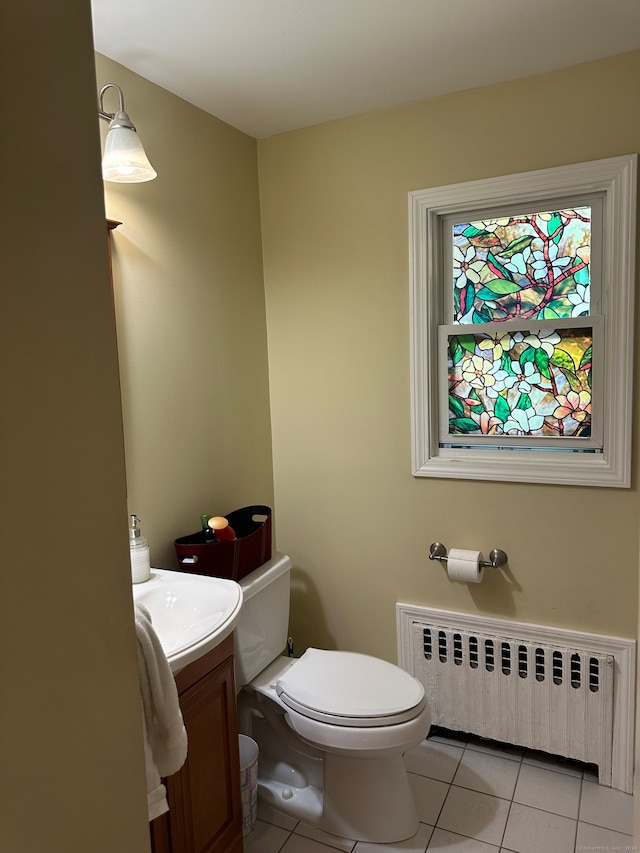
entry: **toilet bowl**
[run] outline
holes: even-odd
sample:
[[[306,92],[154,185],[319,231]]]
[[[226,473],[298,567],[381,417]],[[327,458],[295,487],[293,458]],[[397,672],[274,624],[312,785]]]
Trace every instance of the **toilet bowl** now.
[[[430,715],[422,684],[395,665],[365,654],[309,648],[299,659],[281,656],[287,637],[290,559],[278,553],[272,560],[240,582],[243,589],[243,611],[235,631],[236,681],[241,690],[238,697],[240,730],[256,740],[260,749],[258,765],[258,797],[274,808],[335,835],[375,843],[388,843],[409,838],[417,831],[419,822],[402,755],[420,743],[429,731]]]

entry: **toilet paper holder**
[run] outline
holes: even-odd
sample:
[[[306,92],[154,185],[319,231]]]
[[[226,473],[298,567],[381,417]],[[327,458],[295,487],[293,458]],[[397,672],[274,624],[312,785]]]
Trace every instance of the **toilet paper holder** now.
[[[503,551],[498,549],[493,549],[489,555],[489,560],[480,561],[479,566],[486,568],[500,568],[507,564],[508,560],[507,554]],[[435,542],[431,544],[429,551],[429,559],[445,563],[448,561],[447,550],[443,543]]]

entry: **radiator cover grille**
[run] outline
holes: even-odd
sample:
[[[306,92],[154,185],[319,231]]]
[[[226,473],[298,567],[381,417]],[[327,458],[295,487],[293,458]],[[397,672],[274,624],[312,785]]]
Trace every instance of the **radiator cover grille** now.
[[[603,784],[610,784],[613,723],[613,660],[611,656],[551,646],[478,632],[454,631],[441,625],[427,626],[416,624],[414,630],[415,675],[425,686],[433,724],[598,765]]]
[[[629,649],[629,662],[633,662],[634,642],[604,637],[501,620],[484,619],[469,615],[398,604],[399,664],[424,684],[434,725],[533,749],[597,765],[600,784],[631,791],[632,765],[614,768],[615,761],[621,762],[620,745],[615,738],[615,705],[618,644]],[[627,711],[632,732],[633,706]],[[633,680],[633,672],[625,674]]]

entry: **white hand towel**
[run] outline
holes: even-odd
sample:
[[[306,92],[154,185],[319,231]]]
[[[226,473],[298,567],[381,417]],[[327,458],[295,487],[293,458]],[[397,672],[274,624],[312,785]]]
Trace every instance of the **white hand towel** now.
[[[143,708],[145,757],[149,821],[168,810],[166,790],[160,778],[173,774],[183,765],[187,755],[187,736],[180,709],[176,685],[166,657],[151,621],[151,617],[144,606],[135,602],[135,621],[138,646],[138,662],[140,686]]]

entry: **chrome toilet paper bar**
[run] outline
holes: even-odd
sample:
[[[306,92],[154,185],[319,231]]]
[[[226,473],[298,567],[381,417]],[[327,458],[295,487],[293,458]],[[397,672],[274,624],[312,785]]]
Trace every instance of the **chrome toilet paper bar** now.
[[[489,553],[489,561],[485,560],[480,561],[479,566],[486,568],[500,568],[508,563],[508,559],[507,555],[503,550],[495,549]],[[429,552],[429,559],[438,561],[443,563],[447,563],[447,548],[441,543],[435,542],[431,544]]]

